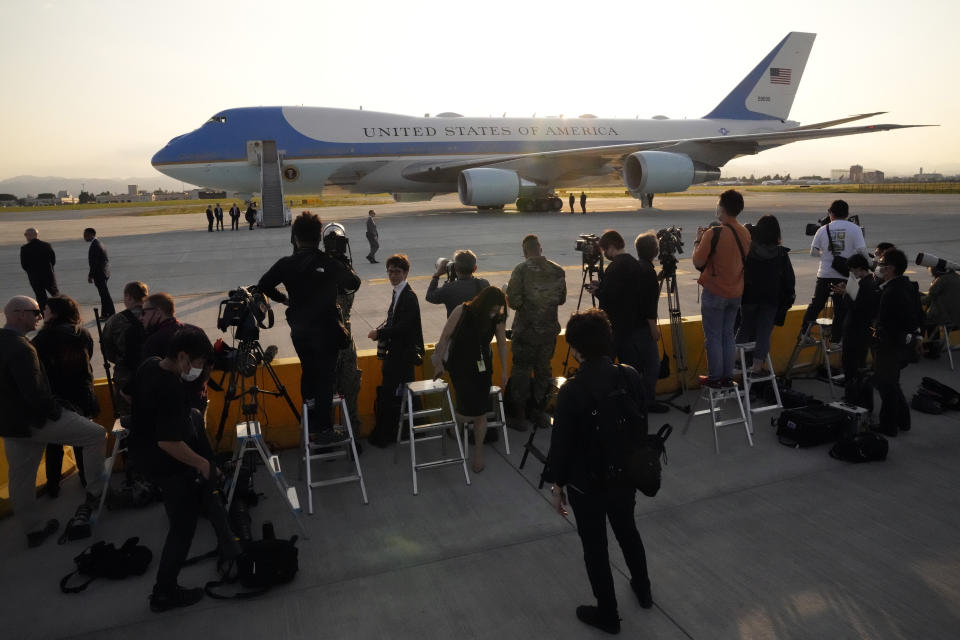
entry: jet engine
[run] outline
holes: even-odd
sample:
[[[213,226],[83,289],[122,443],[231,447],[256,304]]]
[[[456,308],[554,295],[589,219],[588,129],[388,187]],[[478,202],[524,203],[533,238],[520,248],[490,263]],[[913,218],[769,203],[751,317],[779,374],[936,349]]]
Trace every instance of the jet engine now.
[[[462,204],[470,206],[499,206],[515,202],[520,194],[521,186],[521,179],[516,172],[502,169],[490,168],[472,168],[461,171],[458,177],[458,188],[459,198]]]
[[[625,185],[634,197],[641,197],[645,194],[664,193],[683,191],[693,184],[720,179],[720,169],[694,161],[688,155],[658,151],[640,151],[627,156],[623,173]]]

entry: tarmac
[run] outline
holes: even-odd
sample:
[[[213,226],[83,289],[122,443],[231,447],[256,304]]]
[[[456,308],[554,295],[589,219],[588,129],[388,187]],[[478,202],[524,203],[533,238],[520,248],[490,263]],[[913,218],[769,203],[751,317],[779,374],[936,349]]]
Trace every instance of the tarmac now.
[[[717,197],[684,195],[657,197],[656,208],[639,210],[633,198],[599,198],[588,201],[588,214],[479,212],[463,207],[453,194],[424,203],[402,203],[375,206],[380,237],[379,265],[366,262],[365,218],[369,205],[315,209],[325,222],[340,221],[350,236],[355,268],[364,282],[356,295],[352,318],[358,350],[376,348],[365,335],[385,319],[390,297],[384,262],[393,253],[406,253],[412,264],[409,282],[419,297],[425,341],[436,341],[446,319],[444,306],[427,304],[424,298],[436,259],[466,247],[478,255],[478,273],[493,285],[505,287],[513,268],[522,260],[520,241],[528,232],[539,235],[545,256],[566,268],[568,297],[560,311],[561,325],[574,309],[592,306],[589,294],[582,295],[582,255],[574,249],[579,233],[601,234],[606,228],[618,229],[629,243],[641,232],[679,226],[685,245],[676,270],[681,312],[684,316],[699,316],[697,273],[689,260],[697,226],[707,226],[714,216]],[[204,214],[139,215],[144,209],[74,210],[60,209],[2,214],[0,229],[0,301],[18,294],[33,295],[18,260],[25,227],[36,226],[42,239],[52,243],[59,259],[56,268],[61,291],[79,301],[86,326],[95,334],[92,309],[100,303],[95,287],[86,282],[88,245],[82,240],[82,228],[94,226],[111,259],[110,287],[117,307],[122,307],[122,286],[130,280],[144,280],[152,292],[166,291],[175,298],[179,320],[205,328],[211,336],[223,335],[216,327],[219,303],[231,288],[255,283],[279,257],[291,252],[289,228],[207,232]],[[762,214],[775,214],[780,221],[784,246],[789,247],[797,279],[797,304],[805,304],[812,297],[818,260],[809,255],[810,238],[804,234],[805,226],[823,217],[832,199],[844,198],[865,227],[868,248],[889,240],[905,250],[912,261],[918,251],[960,261],[960,195],[896,194],[746,193],[741,222],[755,222]],[[275,305],[276,325],[261,334],[261,343],[278,345],[280,357],[294,355],[281,305]],[[913,266],[907,272],[925,290],[930,280],[927,269]],[[100,353],[93,358],[96,375],[103,375]],[[661,320],[669,317],[664,293],[660,307]]]
[[[739,425],[722,430],[717,456],[708,419],[697,418],[684,430],[685,415],[676,410],[655,420],[674,423],[661,492],[653,500],[638,496],[637,519],[650,566],[654,607],[643,611],[632,596],[623,559],[611,536],[611,554],[624,637],[668,639],[953,639],[960,627],[960,487],[956,471],[960,437],[960,414],[913,414],[913,429],[892,440],[887,461],[856,465],[830,459],[827,446],[796,450],[779,444],[767,420],[756,418],[753,448]],[[573,516],[562,517],[550,508],[548,491],[537,488],[540,465],[533,459],[519,469],[524,434],[509,433],[512,454],[506,455],[502,439],[487,455],[487,469],[466,484],[461,467],[447,466],[421,472],[419,496],[412,495],[408,452],[367,448],[360,457],[371,503],[364,505],[355,483],[315,489],[316,514],[301,516],[310,539],[300,538],[300,570],[293,582],[250,601],[205,600],[189,609],[153,615],[147,605],[157,559],[143,576],[117,581],[99,579],[79,595],[61,595],[57,586],[87,542],[28,549],[13,519],[0,520],[0,618],[8,638],[372,638],[606,638],[577,621],[574,607],[592,602]],[[647,229],[683,224],[686,238],[713,216],[713,197],[657,198],[658,210],[630,211],[632,200],[593,201],[603,211],[582,215],[477,214],[452,205],[379,206],[383,258],[397,250],[410,254],[414,278],[427,277],[434,259],[461,247],[473,248],[492,284],[503,284],[519,258],[519,241],[524,233],[538,232],[549,257],[568,267],[570,298],[561,317],[574,308],[580,283],[579,256],[572,248],[578,233],[618,228],[627,238]],[[96,223],[112,258],[116,291],[125,280],[143,277],[153,289],[175,291],[183,320],[212,329],[217,302],[228,287],[252,283],[288,247],[288,229],[208,233],[199,218],[147,219],[118,216]],[[868,244],[890,239],[907,250],[957,256],[957,196],[845,196],[867,227]],[[65,238],[90,220],[4,219],[1,297],[29,291],[15,256],[23,226],[40,226],[42,238],[55,239],[62,288],[91,307],[96,291],[84,281],[85,244]],[[746,222],[772,211],[779,217],[799,275],[798,303],[811,294],[816,260],[805,255],[804,225],[823,215],[831,195],[747,195]],[[138,510],[106,511],[93,537],[119,544],[134,534],[158,555],[167,526],[163,509],[157,504]],[[373,326],[385,314],[388,298],[382,266],[356,262],[363,281],[353,323]],[[262,468],[254,481],[265,497],[251,511],[257,536],[261,522],[272,520],[281,538],[301,533]],[[904,373],[903,388],[909,397],[923,375],[960,388],[960,376],[943,359],[910,366]],[[59,500],[40,499],[46,514],[65,522],[83,493],[75,475],[66,479]],[[366,207],[320,211],[325,219],[343,219],[363,256],[362,227]],[[681,260],[679,281],[684,314],[696,315],[694,275],[687,260]],[[183,570],[180,582],[191,587],[216,577],[209,561]],[[214,547],[213,531],[201,520],[193,548],[198,554]],[[438,334],[442,307],[424,306],[425,334]],[[830,394],[822,381],[800,380],[794,386],[826,400]],[[299,479],[296,451],[280,453],[288,480]],[[266,333],[266,341],[284,344],[286,330],[281,325]],[[343,472],[342,463],[319,463],[319,473]],[[139,224],[157,225],[155,234],[142,231]],[[412,279],[421,296],[427,281]]]

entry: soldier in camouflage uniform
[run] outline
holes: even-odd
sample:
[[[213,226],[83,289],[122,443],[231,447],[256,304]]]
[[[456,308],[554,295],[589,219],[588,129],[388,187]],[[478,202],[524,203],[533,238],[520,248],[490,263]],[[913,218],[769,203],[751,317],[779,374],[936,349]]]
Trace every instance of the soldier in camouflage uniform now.
[[[361,387],[362,371],[358,369],[358,364],[356,346],[352,336],[350,317],[355,292],[346,294],[337,294],[337,303],[341,310],[345,326],[351,335],[350,344],[338,352],[335,370],[335,392],[341,394],[345,399],[354,433],[358,434],[360,430],[360,421],[357,409],[357,399]]]
[[[566,286],[565,273],[559,265],[544,258],[538,237],[531,234],[523,238],[522,245],[525,260],[513,269],[506,292],[509,306],[516,311],[512,329],[512,344],[513,364],[509,385],[510,391],[507,403],[509,407],[508,426],[520,430],[527,429],[523,419],[526,408],[532,404],[535,419],[542,420],[544,406],[552,377],[551,363],[560,329],[558,318],[558,307],[566,301]],[[531,390],[531,372],[533,381]]]

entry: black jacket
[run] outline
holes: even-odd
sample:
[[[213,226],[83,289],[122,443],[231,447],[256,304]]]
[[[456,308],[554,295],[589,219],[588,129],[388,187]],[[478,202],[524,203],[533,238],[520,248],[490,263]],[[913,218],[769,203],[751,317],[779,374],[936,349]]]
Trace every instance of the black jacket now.
[[[359,288],[361,281],[352,268],[317,248],[296,250],[292,255],[281,258],[261,278],[258,284],[259,290],[274,301],[289,304],[285,314],[292,331],[320,331],[333,336],[339,329],[340,314],[337,308],[337,294],[352,292]],[[276,287],[283,283],[288,295],[281,294]]]
[[[624,253],[614,257],[604,272],[596,295],[600,309],[606,312],[612,326],[615,341],[620,341],[630,336],[636,327],[647,324],[647,318],[656,317],[656,305],[658,301],[658,285],[655,272],[651,268],[645,269],[638,260],[629,254]],[[651,301],[653,305],[651,316],[650,307]]]
[[[386,341],[390,360],[398,359],[404,362],[415,361],[424,351],[424,347],[420,312],[418,299],[410,285],[406,284],[399,294],[393,313],[392,321],[386,324],[377,331],[377,339]],[[391,296],[394,294],[391,288]]]
[[[39,360],[37,352],[26,337],[13,330],[2,328],[0,332],[0,437],[29,437],[31,427],[42,427],[47,419],[57,419],[61,414],[61,409],[54,399],[47,377]]]
[[[880,295],[875,279],[870,274],[858,280],[858,294],[855,300],[848,296],[844,296],[845,311],[843,323],[843,334],[845,343],[849,340],[853,340],[866,342],[870,334],[870,330],[878,314]]]
[[[585,361],[559,390],[550,447],[543,476],[545,481],[555,483],[560,486],[572,485],[581,491],[589,493],[603,488],[597,479],[596,461],[591,460],[587,452],[591,450],[592,430],[594,426],[590,419],[590,411],[611,392],[623,385],[644,416],[645,425],[645,403],[640,376],[630,365],[621,365],[620,372],[610,358],[602,357],[597,359]]]
[[[93,354],[94,343],[89,332],[81,326],[63,323],[51,326],[46,326],[37,333],[32,342],[47,375],[52,392],[59,399],[65,400],[82,415],[92,417],[99,413],[99,407],[94,392],[93,373],[90,360]]]
[[[21,267],[32,277],[39,277],[43,279],[53,279],[54,275],[54,267],[56,260],[55,252],[49,243],[36,239],[34,239],[21,246],[20,255]]]
[[[777,304],[785,298],[793,298],[795,294],[795,276],[789,256],[789,249],[778,245],[762,244],[752,242],[745,265],[744,278],[744,288],[741,304]]]
[[[109,261],[107,253],[101,242],[98,238],[93,238],[90,243],[88,254],[89,272],[88,277],[96,279],[99,278],[108,279],[110,276]]]
[[[879,345],[891,347],[903,347],[907,345],[906,336],[918,328],[922,322],[922,311],[919,304],[919,293],[917,284],[911,281],[905,276],[899,276],[881,285],[879,308],[877,319],[877,337]],[[921,316],[917,317],[918,312]]]

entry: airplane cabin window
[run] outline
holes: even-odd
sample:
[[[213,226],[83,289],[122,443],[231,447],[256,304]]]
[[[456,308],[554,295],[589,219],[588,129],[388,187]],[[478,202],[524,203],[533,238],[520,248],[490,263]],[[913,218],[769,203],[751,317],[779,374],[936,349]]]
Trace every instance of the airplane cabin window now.
[[[227,119],[226,116],[219,115],[219,116],[212,116],[208,122],[211,122],[226,123]]]

